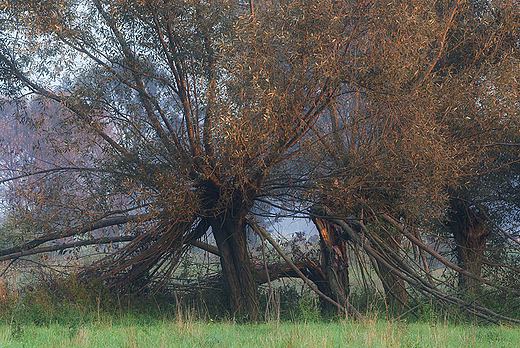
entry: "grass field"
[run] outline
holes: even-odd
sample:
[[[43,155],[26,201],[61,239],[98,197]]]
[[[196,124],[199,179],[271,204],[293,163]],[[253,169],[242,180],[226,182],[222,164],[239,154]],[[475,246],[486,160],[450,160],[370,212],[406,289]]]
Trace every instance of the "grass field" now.
[[[187,320],[150,320],[143,322],[137,318],[113,320],[106,318],[96,322],[63,325],[52,324],[48,325],[20,324],[0,325],[0,347],[457,347],[520,347],[520,327],[458,325],[394,322],[372,319],[365,319],[361,322],[343,321],[328,323],[313,322],[307,323],[273,322],[261,324],[236,324],[225,322],[218,323]]]
[[[220,292],[201,293],[199,297],[174,297],[164,294],[157,294],[149,296],[122,296],[111,294],[102,283],[82,283],[73,278],[62,279],[42,277],[45,282],[18,295],[5,292],[0,298],[0,347],[213,347],[397,347],[452,347],[456,348],[473,347],[520,347],[520,326],[494,325],[485,325],[477,319],[453,309],[439,308],[427,299],[420,299],[414,304],[415,315],[399,315],[390,308],[382,306],[383,301],[371,292],[353,298],[358,309],[364,308],[365,318],[359,321],[341,319],[332,313],[325,314],[320,311],[317,298],[306,293],[296,291],[299,286],[280,287],[275,293],[275,308],[266,313],[268,322],[252,324],[239,324],[247,318],[232,320],[233,316],[217,305],[222,300]],[[517,312],[517,301],[511,302],[490,295],[486,299]]]

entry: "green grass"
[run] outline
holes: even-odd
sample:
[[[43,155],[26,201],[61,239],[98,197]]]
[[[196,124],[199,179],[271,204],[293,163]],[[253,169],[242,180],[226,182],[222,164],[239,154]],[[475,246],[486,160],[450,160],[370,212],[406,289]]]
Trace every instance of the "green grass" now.
[[[412,323],[394,322],[372,319],[366,319],[360,322],[354,322],[346,320],[328,323],[312,322],[307,323],[273,322],[261,324],[236,324],[225,322],[218,323],[190,320],[154,320],[143,323],[134,318],[116,320],[106,317],[101,320],[71,325],[55,324],[46,325],[24,324],[0,325],[0,347],[457,347],[520,347],[520,328],[501,326],[474,326],[468,325],[458,326],[442,324]]]
[[[240,324],[240,318],[235,318],[217,305],[222,299],[222,293],[200,293],[200,298],[180,298],[177,307],[177,297],[158,294],[151,296],[119,296],[112,294],[101,284],[83,284],[73,278],[61,280],[52,278],[18,296],[6,296],[0,303],[0,347],[226,347],[440,347],[520,347],[520,326],[490,325],[472,325],[483,322],[454,311],[447,311],[426,300],[420,301],[416,308],[416,317],[409,315],[401,317],[385,308],[375,294],[370,295],[371,301],[365,302],[363,294],[352,297],[353,303],[367,314],[362,321],[343,320],[334,315],[325,315],[320,312],[317,299],[311,296],[301,295],[294,288],[280,288],[277,294],[277,306],[281,320],[271,320],[266,323]],[[497,306],[507,302],[503,299],[487,295],[490,302],[496,302]],[[518,307],[508,305],[513,310]],[[269,318],[278,318],[277,314]]]

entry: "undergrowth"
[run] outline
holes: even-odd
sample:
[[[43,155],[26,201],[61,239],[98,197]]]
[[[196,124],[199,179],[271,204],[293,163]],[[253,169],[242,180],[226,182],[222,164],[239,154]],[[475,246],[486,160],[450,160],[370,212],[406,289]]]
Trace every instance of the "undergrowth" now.
[[[11,325],[11,335],[22,335],[24,325],[65,325],[73,332],[82,325],[99,321],[108,318],[113,321],[129,320],[137,323],[144,323],[167,319],[200,320],[207,322],[234,322],[239,323],[248,321],[226,311],[226,298],[220,290],[202,290],[189,293],[178,293],[148,292],[129,295],[115,292],[106,287],[101,281],[84,282],[73,276],[62,278],[52,274],[41,275],[38,285],[28,286],[19,291],[17,296],[8,292],[3,294],[0,304],[0,323]],[[365,290],[352,293],[349,301],[367,317],[376,317],[382,320],[452,324],[483,324],[482,320],[466,315],[460,308],[444,307],[429,299],[418,297],[412,298],[408,309],[389,307],[379,293]],[[274,321],[283,322],[329,322],[344,319],[337,311],[326,310],[315,295],[307,291],[298,291],[296,286],[288,284],[275,289],[271,292],[266,289],[260,291],[260,304],[266,322]],[[519,299],[485,291],[475,302],[480,301],[490,308],[502,309],[507,305],[509,315],[518,317]]]

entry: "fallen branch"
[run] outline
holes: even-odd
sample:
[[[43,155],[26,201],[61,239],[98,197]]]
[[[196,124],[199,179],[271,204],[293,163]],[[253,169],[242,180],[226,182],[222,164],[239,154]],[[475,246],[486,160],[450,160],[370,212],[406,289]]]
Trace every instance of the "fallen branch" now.
[[[203,242],[201,241],[195,240],[188,243],[203,250],[212,254],[220,257],[220,253],[217,247],[214,246]]]
[[[0,261],[13,260],[18,258],[47,252],[60,251],[73,248],[86,246],[91,245],[96,245],[113,243],[118,242],[125,242],[132,241],[136,236],[118,236],[116,237],[104,237],[96,239],[90,240],[85,240],[44,247],[39,248],[35,248],[18,252],[11,254],[5,255],[0,257]]]

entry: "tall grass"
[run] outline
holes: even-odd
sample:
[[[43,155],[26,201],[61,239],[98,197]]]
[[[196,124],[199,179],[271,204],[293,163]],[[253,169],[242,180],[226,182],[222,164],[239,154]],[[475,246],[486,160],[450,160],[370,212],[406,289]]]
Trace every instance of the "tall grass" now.
[[[19,296],[5,292],[0,302],[0,347],[457,347],[520,347],[520,327],[491,325],[478,326],[463,318],[459,320],[437,310],[426,302],[421,304],[419,319],[409,316],[396,320],[380,307],[365,307],[367,315],[360,321],[334,317],[324,317],[320,311],[317,298],[288,289],[277,289],[265,313],[266,321],[262,323],[240,323],[240,319],[229,313],[223,313],[218,304],[222,299],[219,294],[201,292],[199,297],[182,298],[162,295],[148,296],[138,298],[113,295],[100,283],[83,284],[70,277],[68,280],[49,278],[36,287],[27,289]],[[361,296],[354,299],[361,308],[363,300]]]

